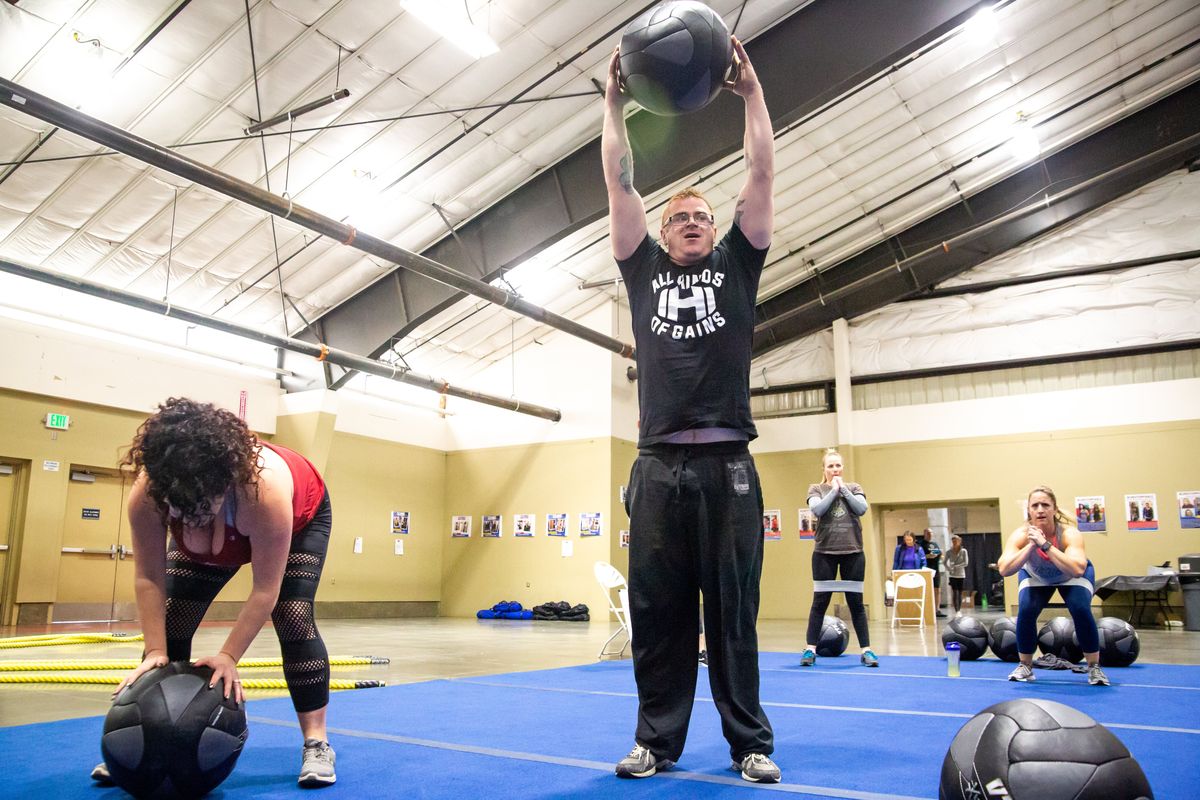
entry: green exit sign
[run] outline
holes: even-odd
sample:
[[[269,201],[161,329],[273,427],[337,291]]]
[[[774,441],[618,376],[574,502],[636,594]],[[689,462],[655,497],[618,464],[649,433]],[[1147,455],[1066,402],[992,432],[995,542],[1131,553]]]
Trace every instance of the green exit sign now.
[[[57,413],[48,413],[45,422],[45,426],[50,429],[65,430],[69,428],[70,419],[68,415]]]

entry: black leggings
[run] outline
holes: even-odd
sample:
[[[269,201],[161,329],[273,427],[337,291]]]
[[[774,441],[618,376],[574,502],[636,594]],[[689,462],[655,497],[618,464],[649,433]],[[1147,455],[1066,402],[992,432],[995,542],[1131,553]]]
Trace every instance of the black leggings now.
[[[296,712],[307,712],[321,709],[328,704],[330,671],[328,652],[316,626],[313,607],[315,595],[326,556],[332,520],[330,499],[327,492],[314,518],[305,528],[294,534],[277,602],[272,612],[272,620],[281,648],[284,675]],[[213,600],[240,567],[211,565],[191,559],[177,548],[172,540],[166,563],[166,597],[165,622],[168,658],[173,661],[190,661],[193,636]]]
[[[814,552],[812,558],[812,572],[814,583],[818,589],[820,582],[834,582],[840,570],[841,583],[851,584],[826,591],[814,591],[812,606],[810,610],[806,643],[818,644],[824,616],[834,591],[843,591],[850,613],[857,640],[861,649],[870,647],[867,615],[863,601],[862,585],[865,575],[865,554],[861,552],[845,554],[831,554]]]

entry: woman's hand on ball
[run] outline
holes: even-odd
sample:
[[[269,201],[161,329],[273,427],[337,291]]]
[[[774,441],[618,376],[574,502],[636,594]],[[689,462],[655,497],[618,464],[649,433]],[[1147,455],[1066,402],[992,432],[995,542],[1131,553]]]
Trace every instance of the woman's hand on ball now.
[[[169,662],[165,653],[157,652],[151,652],[146,655],[141,663],[125,677],[113,693],[113,699],[117,698],[123,691],[131,686],[142,675],[153,669],[164,666]]]
[[[198,659],[194,662],[196,666],[206,666],[211,668],[213,672],[209,685],[210,688],[214,688],[218,681],[223,681],[224,695],[226,699],[233,697],[238,704],[244,702],[243,692],[235,661],[228,653],[222,651],[213,656],[209,656]]]
[[[614,49],[609,65],[607,81],[605,91],[605,101],[615,104],[619,108],[624,106],[627,98],[621,88],[619,68],[620,64],[620,52],[619,47]]]

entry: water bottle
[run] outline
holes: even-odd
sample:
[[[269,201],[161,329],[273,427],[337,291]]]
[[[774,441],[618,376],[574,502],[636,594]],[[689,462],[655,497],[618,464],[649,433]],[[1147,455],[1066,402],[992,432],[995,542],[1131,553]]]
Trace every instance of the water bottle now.
[[[945,645],[947,661],[947,673],[948,677],[960,677],[960,666],[961,644],[954,642],[950,642]]]

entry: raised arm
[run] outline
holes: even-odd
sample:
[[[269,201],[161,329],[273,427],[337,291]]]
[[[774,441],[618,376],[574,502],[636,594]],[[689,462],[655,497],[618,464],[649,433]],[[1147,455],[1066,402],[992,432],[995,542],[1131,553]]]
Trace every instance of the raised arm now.
[[[751,244],[758,249],[765,249],[770,245],[773,232],[774,213],[773,196],[774,156],[774,140],[771,122],[760,82],[742,44],[733,36],[733,43],[740,65],[732,90],[745,100],[745,122],[744,149],[747,167],[747,179],[738,197],[734,220]]]
[[[629,142],[623,112],[625,97],[620,91],[618,78],[619,50],[614,50],[610,63],[604,101],[604,119],[601,142],[602,162],[609,204],[611,245],[614,257],[620,260],[630,257],[645,238],[647,232],[644,202],[633,186],[633,155]]]

